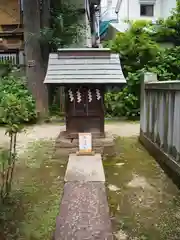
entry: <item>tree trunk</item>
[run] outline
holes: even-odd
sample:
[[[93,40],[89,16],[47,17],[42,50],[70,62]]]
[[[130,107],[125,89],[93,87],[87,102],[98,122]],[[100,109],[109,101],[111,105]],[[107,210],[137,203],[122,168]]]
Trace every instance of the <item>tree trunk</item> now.
[[[29,89],[30,89],[36,101],[36,108],[37,114],[41,117],[47,115],[48,111],[48,92],[46,87],[43,83],[45,75],[45,70],[43,60],[40,43],[40,28],[41,30],[40,21],[40,5],[38,0],[23,0],[23,9],[24,13],[23,17],[24,29],[25,53],[26,65],[26,74],[28,82]]]
[[[41,4],[41,10],[40,23],[41,29],[45,28],[49,28],[50,26],[50,0],[43,0]],[[44,60],[45,74],[46,72],[48,63],[49,53],[49,46],[48,42],[44,42],[43,46],[42,47],[42,55]]]

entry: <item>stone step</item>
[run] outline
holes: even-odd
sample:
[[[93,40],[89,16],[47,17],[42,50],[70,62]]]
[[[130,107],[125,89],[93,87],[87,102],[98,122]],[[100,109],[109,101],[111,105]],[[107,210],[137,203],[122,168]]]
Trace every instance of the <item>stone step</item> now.
[[[68,156],[70,154],[78,152],[79,149],[77,148],[63,148],[60,147],[56,148],[54,155],[55,158],[58,158],[62,156]],[[104,150],[104,148],[102,147],[95,147],[97,148],[93,148],[93,150],[96,154],[97,153],[103,154]]]
[[[78,139],[75,139],[71,141],[72,140],[66,139],[57,139],[56,141],[56,145],[57,147],[66,148],[74,148],[78,147],[79,143]],[[92,146],[95,147],[109,146],[113,146],[114,144],[114,142],[112,138],[100,138],[98,139],[92,139]]]
[[[102,159],[101,154],[97,154],[88,156],[85,156],[81,155],[81,156],[74,154],[70,154],[69,157],[68,163],[64,180],[66,182],[78,181],[83,182],[105,182],[105,176],[103,167],[102,163]]]

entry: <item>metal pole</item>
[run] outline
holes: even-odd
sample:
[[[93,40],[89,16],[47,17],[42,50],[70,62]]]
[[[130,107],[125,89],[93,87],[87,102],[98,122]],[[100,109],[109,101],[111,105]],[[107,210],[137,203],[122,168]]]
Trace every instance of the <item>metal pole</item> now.
[[[122,2],[122,0],[118,0],[115,8],[115,12],[117,16],[117,20],[119,23],[119,12]]]
[[[127,20],[129,20],[129,0],[127,0]]]

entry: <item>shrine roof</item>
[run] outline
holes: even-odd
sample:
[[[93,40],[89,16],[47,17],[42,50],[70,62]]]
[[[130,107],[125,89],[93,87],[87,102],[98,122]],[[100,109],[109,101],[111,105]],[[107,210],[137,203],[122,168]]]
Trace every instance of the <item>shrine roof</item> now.
[[[120,60],[118,54],[114,54],[110,52],[110,49],[106,48],[65,48],[63,49],[59,49],[57,53],[51,53],[49,56],[49,60],[47,72],[44,82],[46,84],[63,84],[82,83],[86,84],[87,83],[104,84],[111,83],[115,84],[126,83],[126,81],[122,71]]]

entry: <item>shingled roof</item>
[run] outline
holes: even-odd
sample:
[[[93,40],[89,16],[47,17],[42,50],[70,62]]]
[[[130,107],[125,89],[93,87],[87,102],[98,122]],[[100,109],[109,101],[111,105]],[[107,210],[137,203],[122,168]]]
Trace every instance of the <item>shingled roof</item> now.
[[[104,84],[111,83],[125,83],[126,81],[124,76],[122,72],[120,61],[118,54],[111,54],[110,49],[104,48],[83,48],[77,49],[68,48],[66,49],[59,49],[58,53],[54,53],[50,54],[47,72],[44,82],[46,84],[56,83],[61,84],[82,83],[98,83]]]

